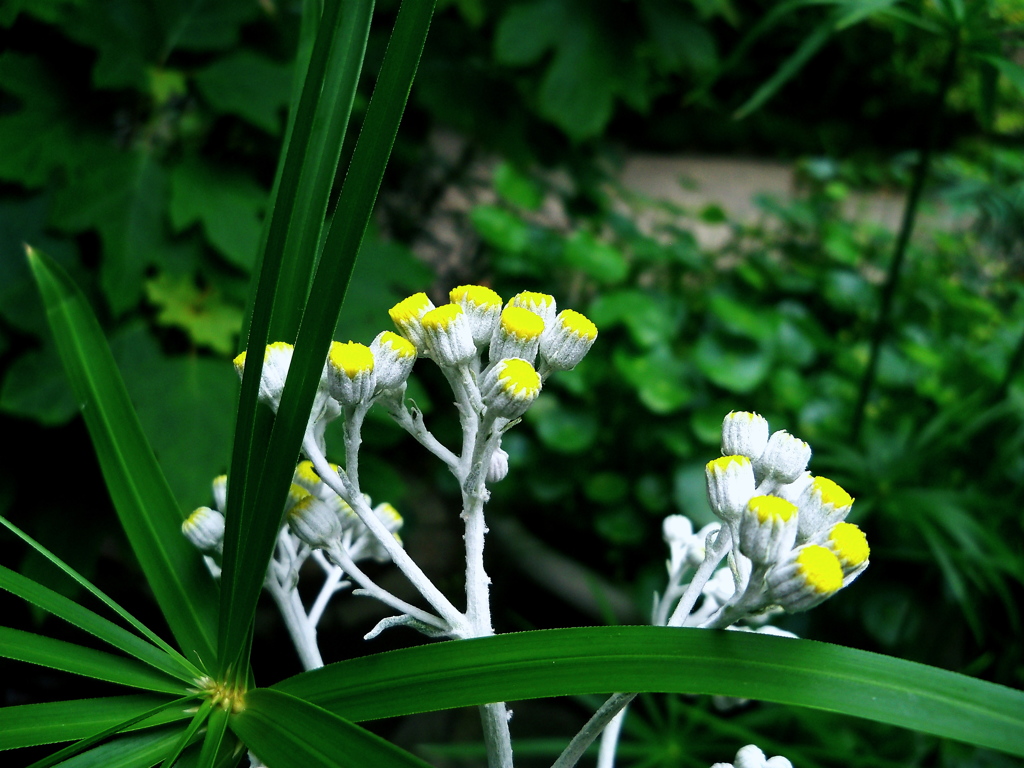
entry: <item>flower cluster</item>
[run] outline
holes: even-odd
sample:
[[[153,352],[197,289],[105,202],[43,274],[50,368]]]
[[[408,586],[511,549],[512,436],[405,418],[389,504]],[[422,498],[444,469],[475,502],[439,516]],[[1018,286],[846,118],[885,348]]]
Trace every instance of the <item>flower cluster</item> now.
[[[768,421],[756,413],[732,412],[724,418],[722,434],[722,457],[709,462],[706,468],[708,494],[712,509],[731,533],[734,563],[742,557],[749,561],[752,571],[764,574],[764,591],[764,602],[792,612],[808,610],[852,582],[867,567],[870,550],[862,530],[845,521],[854,501],[849,494],[831,479],[812,476],[806,469],[812,452],[808,444],[782,430],[769,435]]]
[[[402,399],[407,379],[418,356],[430,358],[443,369],[470,369],[485,404],[495,415],[511,420],[521,415],[538,396],[543,380],[554,371],[573,369],[596,341],[597,327],[583,315],[568,308],[556,313],[555,299],[549,295],[524,291],[505,303],[493,289],[477,285],[463,285],[449,291],[449,303],[436,307],[424,292],[412,295],[388,311],[399,333],[383,331],[369,344],[332,342],[309,421],[322,435],[323,427],[347,408],[366,407],[378,398]],[[276,410],[279,405],[293,351],[292,345],[277,341],[266,348],[260,386],[260,400]],[[246,352],[234,359],[239,376],[244,372]],[[481,358],[486,350],[486,367]]]
[[[315,620],[332,591],[340,587],[340,573],[360,585],[359,593],[374,597],[399,613],[381,621],[368,637],[389,626],[409,625],[432,636],[479,637],[492,633],[487,597],[489,580],[483,568],[484,522],[482,509],[489,496],[487,485],[502,480],[508,472],[508,454],[500,447],[503,435],[537,398],[546,378],[555,371],[572,369],[592,347],[598,332],[592,321],[572,310],[557,311],[553,296],[525,291],[506,302],[489,287],[465,284],[450,291],[448,303],[436,307],[424,293],[414,294],[388,311],[397,331],[383,331],[369,344],[332,341],[326,356],[301,445],[305,460],[295,470],[274,557],[264,585],[276,599],[308,669],[320,663],[315,641]],[[376,403],[449,468],[462,489],[467,563],[467,610],[461,612],[428,578],[403,548],[396,534],[402,517],[387,503],[373,507],[360,489],[358,466],[362,426],[370,407]],[[418,358],[430,359],[440,367],[452,388],[462,430],[462,449],[448,448],[429,431],[419,410],[405,396],[408,378]],[[214,573],[224,531],[223,481],[219,481],[220,497],[215,509],[204,507],[194,512],[183,526],[183,533],[204,552]],[[277,341],[264,348],[258,399],[275,411],[279,408],[294,351],[290,344]],[[430,606],[431,612],[409,603],[381,588],[355,564],[367,557],[394,563]],[[295,590],[299,565],[310,555],[322,565],[328,578],[308,616]],[[342,416],[343,466],[327,461],[326,425]],[[240,376],[245,372],[247,354],[243,352],[233,361]]]
[[[782,430],[770,435],[767,421],[758,414],[734,411],[725,417],[722,432],[722,455],[706,465],[707,492],[712,509],[719,520],[695,533],[689,520],[680,514],[665,518],[663,532],[669,550],[669,582],[664,595],[656,597],[653,624],[726,628],[743,621],[756,626],[764,623],[772,611],[798,612],[810,609],[852,582],[867,567],[870,550],[862,530],[845,521],[854,501],[837,483],[806,471],[812,449],[804,442]],[[755,631],[782,632],[766,625]]]

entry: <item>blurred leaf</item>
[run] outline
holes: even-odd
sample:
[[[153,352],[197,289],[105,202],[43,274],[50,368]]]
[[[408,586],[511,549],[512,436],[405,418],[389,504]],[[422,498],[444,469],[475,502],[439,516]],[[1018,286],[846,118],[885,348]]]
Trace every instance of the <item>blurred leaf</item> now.
[[[276,62],[246,49],[241,49],[214,62],[196,73],[195,82],[201,94],[212,107],[220,112],[234,114],[276,136],[281,130],[282,116],[290,98],[292,78],[291,66]]]
[[[661,345],[639,356],[632,354],[623,349],[616,349],[613,354],[616,369],[636,391],[639,399],[651,411],[658,414],[668,414],[677,411],[690,401],[693,395],[689,382],[688,369],[684,361],[675,356],[669,347]]]
[[[121,314],[136,304],[141,292],[143,274],[147,266],[159,258],[158,254],[168,249],[163,219],[167,193],[166,172],[151,152],[143,149],[123,152],[109,148],[90,156],[88,165],[83,165],[56,194],[52,214],[53,225],[71,234],[96,229],[104,245],[100,281],[112,311]]]
[[[734,112],[735,119],[742,119],[758,109],[774,96],[789,80],[793,78],[824,45],[832,35],[834,30],[834,22],[829,20],[816,27],[768,80],[762,84],[752,96]]]
[[[528,225],[515,215],[501,208],[488,205],[478,205],[470,211],[470,220],[477,232],[485,242],[497,248],[514,253],[520,253],[525,250],[530,240],[530,230]]]
[[[543,202],[543,191],[537,183],[510,163],[501,161],[494,171],[494,186],[499,195],[508,203],[530,210],[538,210]]]
[[[260,12],[258,3],[247,0],[208,0],[202,3],[191,0],[163,0],[158,3],[140,3],[129,0],[91,0],[75,9],[64,28],[66,33],[74,39],[97,50],[98,56],[93,71],[93,82],[97,88],[132,88],[144,93],[148,90],[148,70],[151,66],[162,65],[174,49],[203,50],[225,49],[237,42],[240,25],[257,17]]]
[[[0,26],[7,27],[12,25],[20,13],[26,13],[48,23],[54,23],[59,20],[66,6],[80,2],[83,0],[7,0],[0,9]]]
[[[629,482],[626,476],[620,473],[607,471],[593,474],[586,479],[583,486],[585,495],[592,501],[606,505],[614,505],[624,501],[629,491]]]
[[[540,2],[513,5],[502,18],[495,33],[495,57],[499,63],[510,65],[527,65],[536,62],[548,48],[556,44],[560,31],[564,24],[564,5],[556,0],[540,0]]]
[[[334,337],[344,341],[354,340],[368,345],[378,333],[391,327],[385,310],[419,290],[431,281],[433,273],[430,268],[417,259],[407,247],[398,242],[382,239],[371,231],[363,240],[352,276],[347,298],[342,308]],[[419,403],[422,409],[425,403]]]
[[[111,349],[122,373],[129,396],[175,497],[183,512],[209,502],[213,478],[223,472],[227,465],[231,437],[233,406],[237,391],[237,376],[229,360],[191,356],[164,356],[153,338],[140,325],[118,333],[111,341]]]
[[[554,395],[542,394],[527,413],[526,421],[532,424],[542,442],[551,449],[559,453],[574,454],[584,451],[594,443],[599,429],[599,420],[591,411],[563,404]]]
[[[0,411],[35,420],[46,426],[64,424],[78,412],[78,406],[63,370],[57,350],[50,342],[40,349],[27,352],[15,360],[0,383]]]
[[[609,542],[615,545],[634,545],[644,540],[647,534],[644,526],[634,511],[628,507],[622,506],[617,506],[610,508],[602,508],[597,511],[594,517],[594,527],[599,534]]]
[[[988,63],[1006,77],[1007,81],[1020,92],[1024,96],[1024,67],[1017,63],[1001,56],[982,55],[978,57]]]
[[[823,282],[823,293],[830,306],[836,309],[857,314],[868,313],[877,303],[878,299],[876,289],[858,273],[847,270],[835,269],[826,273]]]
[[[716,291],[710,295],[708,309],[731,333],[759,342],[768,342],[774,335],[778,320],[776,313],[766,308],[758,306],[749,300],[743,301],[734,298],[721,291]]]
[[[567,264],[603,284],[612,285],[622,282],[629,273],[629,264],[621,252],[613,246],[601,241],[585,230],[577,230],[566,240],[565,259]]]
[[[236,347],[236,340],[243,324],[243,311],[241,307],[224,302],[219,292],[213,286],[200,292],[192,278],[186,275],[176,276],[163,273],[145,283],[148,301],[161,308],[156,319],[159,324],[183,328],[197,346],[207,346],[223,356],[230,356]]]
[[[534,63],[551,47],[555,51],[540,84],[538,113],[562,129],[571,139],[580,140],[595,136],[604,128],[611,116],[614,99],[617,94],[628,100],[642,98],[643,94],[627,86],[636,67],[636,58],[615,50],[617,42],[585,5],[557,0],[537,0],[532,3],[514,6],[500,21],[495,38],[495,57],[501,64],[524,65]]]
[[[717,519],[710,507],[707,497],[705,469],[705,463],[698,461],[679,466],[673,475],[673,499],[678,512],[689,517],[698,528]]]
[[[247,272],[252,268],[260,241],[263,215],[267,205],[267,191],[260,187],[251,177],[196,162],[186,162],[175,167],[171,174],[170,201],[169,212],[171,223],[177,232],[193,224],[200,223],[210,243],[234,265]]]
[[[0,116],[0,145],[5,148],[0,154],[0,179],[17,182],[29,188],[44,186],[54,171],[75,166],[90,145],[91,137],[67,111],[62,86],[35,58],[12,51],[5,51],[0,56],[0,87],[21,102],[20,110],[5,110]]]
[[[639,6],[648,33],[656,46],[664,70],[674,72],[686,66],[698,76],[709,74],[714,69],[718,61],[715,38],[707,28],[694,20],[682,4],[668,0],[643,0]]]
[[[684,313],[681,301],[677,298],[637,289],[627,289],[600,294],[590,307],[588,315],[601,330],[616,324],[626,325],[636,345],[646,348],[673,341],[682,322]]]
[[[757,388],[764,380],[770,371],[772,358],[770,352],[752,342],[735,339],[727,339],[711,334],[701,336],[694,350],[693,359],[699,370],[713,383],[731,392],[746,394]]]

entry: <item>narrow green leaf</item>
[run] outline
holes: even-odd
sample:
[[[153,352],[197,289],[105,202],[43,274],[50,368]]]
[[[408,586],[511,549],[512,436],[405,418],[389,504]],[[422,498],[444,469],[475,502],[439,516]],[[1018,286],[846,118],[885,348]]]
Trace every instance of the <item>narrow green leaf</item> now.
[[[222,749],[229,719],[229,712],[221,707],[216,707],[208,719],[208,726],[204,738],[202,747],[197,762],[197,768],[213,768]]]
[[[355,721],[499,701],[620,691],[641,691],[724,695],[821,709],[871,719],[1024,757],[1024,693],[922,664],[817,642],[736,632],[654,627],[605,627],[534,631],[475,640],[441,643],[355,659],[296,676],[273,686]]]
[[[144,718],[125,728],[139,729],[177,721],[189,717],[186,704],[176,707],[167,707],[168,701],[165,697],[149,694],[83,699],[5,707],[0,712],[0,751],[30,746],[75,740],[107,729],[142,716]],[[147,715],[158,709],[159,713]]]
[[[176,659],[121,627],[51,590],[0,565],[0,587],[55,615],[93,635],[152,667],[187,683],[193,682],[198,676],[191,672]]]
[[[92,734],[32,764],[31,768],[47,768],[80,754],[92,747],[115,735],[127,730],[138,723],[146,721],[165,710],[179,708],[184,704],[194,702],[190,696],[165,703],[149,711],[138,714],[124,721],[112,725],[101,731]]]
[[[112,682],[152,691],[180,694],[186,692],[182,683],[137,661],[36,634],[0,626],[0,656]]]
[[[372,0],[334,1],[327,3],[319,25],[298,104],[286,136],[286,145],[275,182],[258,279],[243,336],[249,349],[262,350],[270,339],[293,341],[316,262],[320,235],[361,69],[373,6]],[[243,378],[229,475],[236,490],[229,497],[222,580],[226,587],[222,600],[219,636],[223,652],[221,667],[228,667],[239,657],[242,640],[246,635],[270,551],[262,543],[275,534],[280,509],[263,518],[254,517],[256,484],[247,479],[261,476],[270,426],[270,415],[256,409],[262,355],[251,354]],[[304,34],[309,31],[311,7],[307,6],[303,24]],[[279,501],[282,508],[285,492],[282,488]]]
[[[276,768],[307,768],[313,765],[324,768],[392,768],[427,768],[428,764],[373,734],[328,711],[290,695],[269,689],[255,689],[246,694],[245,709],[230,719],[230,727],[261,761]]]
[[[1013,86],[1018,90],[1020,94],[1024,95],[1024,67],[1017,63],[1004,57],[989,55],[981,55],[977,57],[983,60],[1004,75],[1010,83]]]
[[[201,727],[205,725],[214,706],[210,698],[205,698],[195,712],[188,726],[183,729],[173,749],[163,758],[160,768],[171,768],[184,750],[194,739],[195,735]]]
[[[79,402],[108,488],[118,516],[163,613],[182,650],[193,663],[215,658],[213,630],[217,591],[197,552],[179,532],[183,517],[138,422],[99,325],[82,294],[58,265],[41,253],[28,248],[28,255],[66,371]]]
[[[147,638],[153,645],[147,643],[118,626],[71,600],[0,565],[0,587],[77,626],[152,666],[187,682],[193,681],[202,673],[165,642],[59,558],[4,518],[0,516],[0,523],[13,532],[66,574],[109,607]]]
[[[60,763],[60,768],[152,768],[174,744],[180,732],[180,728],[166,728],[117,738]]]
[[[760,86],[754,94],[734,112],[735,119],[742,119],[759,108],[771,98],[791,79],[800,71],[803,67],[824,45],[834,32],[834,22],[830,20],[819,25],[809,34],[804,39],[798,48],[791,54],[768,80]]]
[[[231,529],[232,513],[228,512],[223,581],[230,585],[223,597],[221,634],[225,666],[234,666],[244,642],[283,511],[283,503],[328,348],[354,266],[355,259],[379,189],[420,58],[433,11],[433,0],[404,0],[399,12],[337,206],[339,212],[327,237],[297,339],[287,383],[266,451],[266,462],[259,473],[246,475],[259,480],[251,497],[247,486],[237,528]]]

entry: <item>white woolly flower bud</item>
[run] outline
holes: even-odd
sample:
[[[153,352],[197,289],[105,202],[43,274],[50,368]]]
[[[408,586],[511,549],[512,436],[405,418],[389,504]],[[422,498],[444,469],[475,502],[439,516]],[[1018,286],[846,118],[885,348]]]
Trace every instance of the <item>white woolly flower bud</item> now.
[[[492,455],[487,469],[486,480],[488,484],[499,482],[507,476],[509,469],[509,454],[499,446]]]
[[[830,479],[818,476],[813,478],[803,491],[799,503],[801,509],[799,527],[799,536],[801,541],[808,541],[820,532],[845,519],[851,509],[854,499],[840,486]]]
[[[551,324],[546,324],[540,339],[539,352],[541,358],[551,370],[570,370],[576,366],[590,350],[599,334],[596,325],[582,314],[573,310],[562,310]]]
[[[747,504],[754,494],[755,482],[753,467],[749,458],[742,455],[729,455],[710,461],[706,466],[707,492],[712,511],[721,519],[727,522],[739,519],[746,509]]]
[[[260,401],[268,405],[276,412],[279,406],[293,353],[293,346],[285,342],[275,342],[266,346],[258,396]],[[243,376],[247,352],[243,351],[232,361],[240,378]]]
[[[451,302],[461,307],[468,319],[472,337],[477,348],[481,349],[487,346],[498,323],[503,303],[499,294],[487,287],[476,285],[463,285],[450,290],[449,297]]]
[[[508,306],[501,313],[499,322],[491,338],[488,355],[491,362],[509,358],[520,358],[532,364],[536,357],[545,324],[541,316],[522,307]]]
[[[344,344],[336,341],[331,344],[327,361],[327,386],[331,396],[344,406],[352,406],[370,399],[373,395],[376,383],[374,354],[366,345],[350,342]]]
[[[225,520],[221,512],[202,506],[195,510],[181,525],[182,532],[197,549],[204,552],[215,551],[222,545],[225,527]]]
[[[765,418],[756,413],[739,411],[727,414],[723,421],[721,451],[723,455],[743,455],[753,460],[761,456],[767,446],[769,438],[769,425]]]
[[[806,443],[783,430],[771,434],[764,451],[755,463],[758,476],[771,476],[781,483],[792,483],[805,471],[811,456],[811,447]]]
[[[287,514],[287,523],[292,533],[301,541],[313,548],[326,548],[339,539],[342,532],[342,525],[336,512],[325,502],[308,493],[292,505]]]
[[[491,414],[511,420],[520,417],[536,399],[541,389],[540,376],[528,361],[517,358],[501,360],[489,368],[484,377],[481,392],[483,402]]]
[[[775,496],[766,495],[754,497],[749,501],[740,523],[739,546],[740,552],[756,564],[766,565],[775,562],[778,558],[791,550],[796,540],[798,511],[796,506],[790,502]]]
[[[828,548],[815,545],[804,545],[790,551],[784,560],[770,570],[766,578],[771,601],[791,613],[808,610],[819,604],[843,587],[843,572],[839,560]]]
[[[223,474],[216,477],[212,483],[212,491],[216,508],[222,512],[226,511],[227,507],[226,499],[227,491],[227,475]]]
[[[520,307],[528,310],[540,316],[544,322],[545,326],[549,326],[553,324],[556,314],[556,302],[552,295],[537,292],[525,291],[514,296],[508,303],[507,307]]]
[[[376,336],[370,346],[375,362],[376,385],[375,392],[393,391],[402,387],[410,375],[417,356],[416,346],[407,339],[391,331],[384,331]]]
[[[425,349],[425,340],[421,323],[422,316],[435,307],[425,293],[420,292],[405,299],[392,307],[389,311],[389,315],[402,335],[408,339],[422,353]]]
[[[447,304],[424,313],[420,320],[427,349],[430,355],[438,364],[455,367],[470,361],[477,353],[468,317],[458,304]]]

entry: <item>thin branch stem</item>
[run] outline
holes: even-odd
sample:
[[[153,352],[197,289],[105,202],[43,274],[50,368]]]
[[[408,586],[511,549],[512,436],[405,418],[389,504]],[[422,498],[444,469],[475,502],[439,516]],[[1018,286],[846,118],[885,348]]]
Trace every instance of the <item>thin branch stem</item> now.
[[[303,441],[303,449],[321,478],[333,491],[346,500],[365,525],[381,544],[392,560],[424,598],[447,623],[452,637],[459,638],[471,636],[466,618],[437,588],[396,540],[393,534],[377,517],[358,493],[347,483],[348,477],[333,470],[309,434]]]
[[[638,694],[634,693],[616,693],[611,695],[574,737],[566,748],[552,765],[552,768],[573,768],[589,747],[605,728]]]

